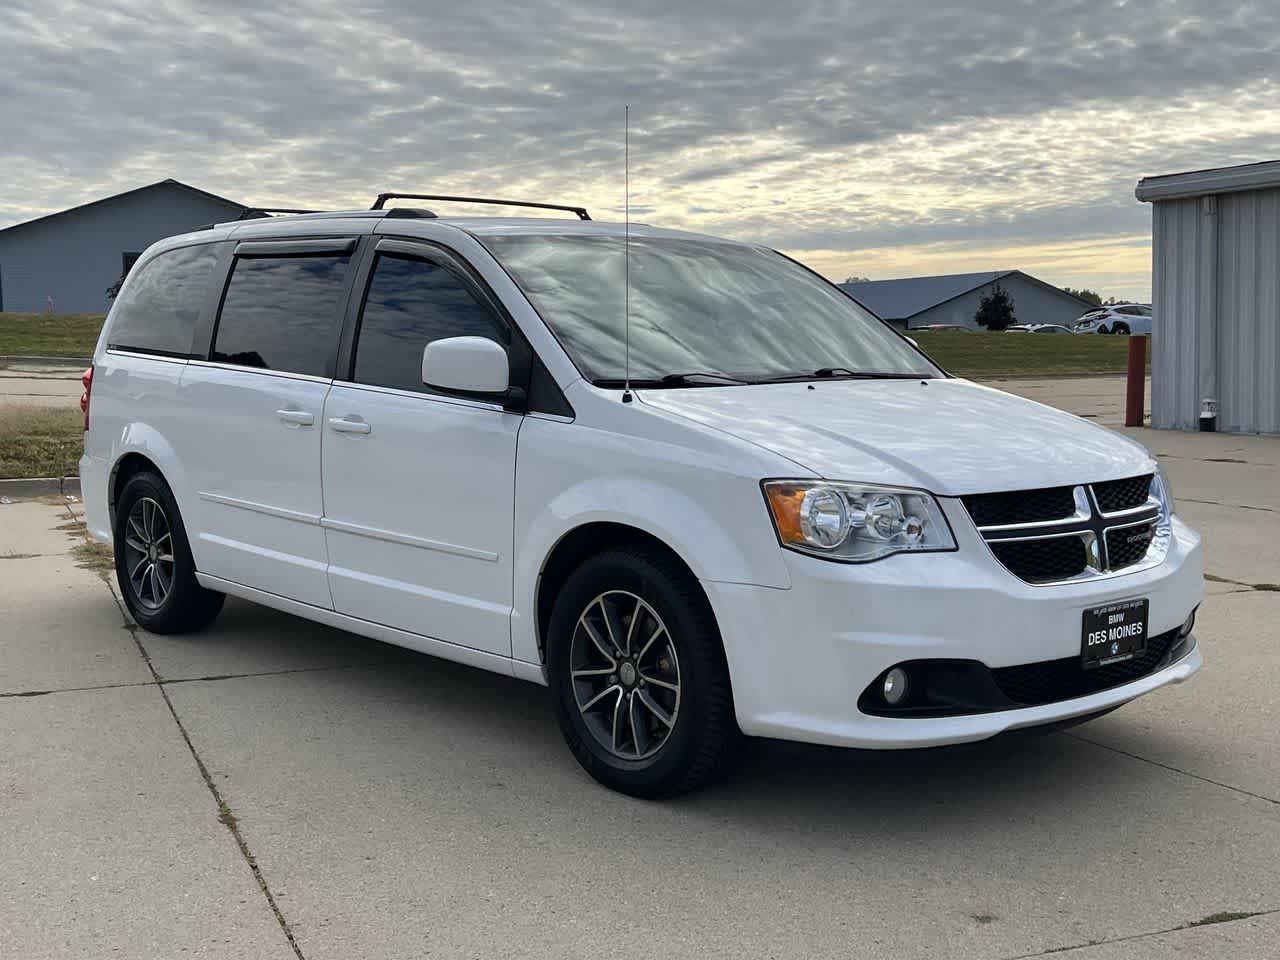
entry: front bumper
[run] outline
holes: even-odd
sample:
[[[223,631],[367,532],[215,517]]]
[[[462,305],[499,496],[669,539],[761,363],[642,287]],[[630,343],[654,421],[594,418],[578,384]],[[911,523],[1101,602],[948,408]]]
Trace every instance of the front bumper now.
[[[1199,535],[1175,518],[1172,541],[1164,562],[1145,570],[1055,586],[1033,586],[1021,581],[997,563],[970,525],[953,524],[959,549],[952,553],[900,555],[869,564],[846,565],[786,552],[793,586],[786,590],[710,581],[703,583],[721,628],[730,670],[739,725],[746,734],[854,747],[911,748],[981,740],[1008,730],[1056,722],[1108,709],[1169,683],[1184,681],[1200,667],[1203,658],[1193,642],[1177,659],[1136,680],[1090,694],[1040,705],[945,717],[877,717],[858,710],[859,694],[886,669],[905,660],[973,659],[992,669],[1079,656],[1083,609],[1115,601],[1143,597],[1150,599],[1148,634],[1154,636],[1178,628],[1201,602],[1204,587]]]

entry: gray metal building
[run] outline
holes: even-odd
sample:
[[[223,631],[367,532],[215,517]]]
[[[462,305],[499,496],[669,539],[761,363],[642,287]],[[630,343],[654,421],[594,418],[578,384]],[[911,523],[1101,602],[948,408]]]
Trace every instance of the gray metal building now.
[[[1050,284],[1017,270],[991,272],[910,278],[845,284],[839,285],[880,318],[904,329],[915,329],[935,324],[957,324],[977,330],[974,317],[981,301],[997,283],[1007,291],[1014,301],[1016,323],[1052,323],[1068,325],[1093,305]]]
[[[1136,198],[1153,204],[1153,273],[1152,426],[1197,430],[1204,406],[1217,409],[1216,429],[1232,432],[1280,434],[1280,160],[1145,178],[1137,184]]]
[[[109,307],[106,291],[146,247],[160,239],[216,222],[236,219],[247,210],[246,206],[170,179],[165,180],[0,230],[0,311],[45,312],[51,301],[54,313],[102,313]]]

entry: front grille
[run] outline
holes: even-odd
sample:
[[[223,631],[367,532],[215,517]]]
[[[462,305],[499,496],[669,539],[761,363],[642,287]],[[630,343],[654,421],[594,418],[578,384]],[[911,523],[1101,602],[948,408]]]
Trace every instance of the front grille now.
[[[1154,671],[1164,660],[1177,639],[1177,629],[1148,638],[1146,651],[1128,661],[1085,671],[1078,656],[1050,661],[993,669],[991,674],[1001,692],[1015,703],[1026,706],[1045,704],[1087,695],[1136,680]]]
[[[1047,583],[1071,578],[1083,572],[1087,568],[1088,556],[1083,540],[1078,536],[1071,535],[1057,538],[1000,542],[990,543],[992,551],[1004,566],[1017,576],[1030,583]]]
[[[1153,548],[1163,508],[1149,498],[1152,474],[1088,485],[1056,487],[1003,493],[967,495],[961,501],[997,560],[1019,579],[1032,584],[1048,584],[1085,576],[1102,576],[1146,562],[1147,566],[1162,559],[1164,547]]]
[[[1108,530],[1106,534],[1106,543],[1108,562],[1111,569],[1120,569],[1137,563],[1145,557],[1156,532],[1154,523]]]
[[[1099,507],[1105,514],[1144,506],[1148,499],[1152,474],[1138,477],[1093,484],[1093,491]]]
[[[963,498],[964,505],[977,526],[981,527],[1040,522],[1062,519],[1072,516],[1075,511],[1073,486],[1060,487],[1012,492],[974,495]]]

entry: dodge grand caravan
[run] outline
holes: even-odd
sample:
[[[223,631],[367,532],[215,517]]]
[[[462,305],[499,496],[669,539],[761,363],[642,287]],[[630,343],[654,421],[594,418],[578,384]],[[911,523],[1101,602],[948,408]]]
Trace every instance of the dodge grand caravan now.
[[[215,618],[227,593],[387,642],[547,685],[564,736],[582,767],[607,786],[645,797],[685,791],[717,775],[742,734],[866,748],[907,748],[980,740],[1011,729],[1084,720],[1194,673],[1202,662],[1191,629],[1203,589],[1200,538],[1177,518],[1167,480],[1148,452],[1125,437],[1053,409],[948,375],[908,341],[812,271],[766,247],[673,231],[578,219],[440,218],[420,207],[385,208],[385,195],[372,210],[267,218],[226,224],[156,243],[141,257],[114,303],[86,375],[83,498],[92,535],[113,545],[121,597],[142,628],[161,633],[199,630]]]

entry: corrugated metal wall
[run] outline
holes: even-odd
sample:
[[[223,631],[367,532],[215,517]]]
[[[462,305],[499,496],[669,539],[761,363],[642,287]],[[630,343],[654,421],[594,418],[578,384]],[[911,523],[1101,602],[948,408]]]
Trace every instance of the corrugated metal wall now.
[[[1280,433],[1280,190],[1264,190],[1218,196],[1218,369],[1219,429],[1235,432]]]
[[[1152,423],[1155,427],[1198,430],[1201,398],[1212,397],[1219,401],[1218,430],[1237,432],[1280,433],[1280,189],[1154,202],[1153,207],[1153,304],[1155,319],[1152,352]]]

